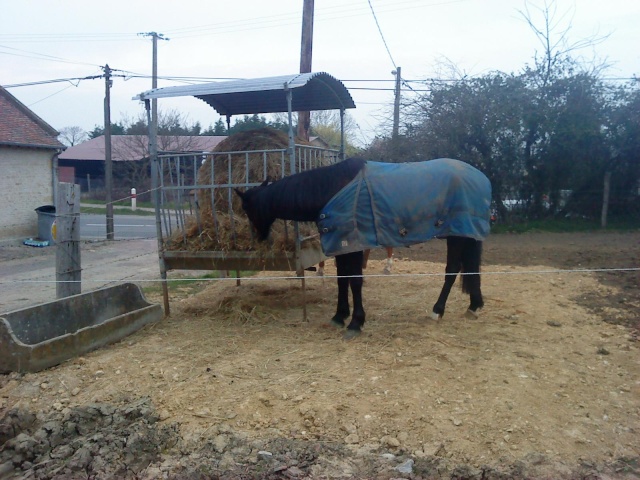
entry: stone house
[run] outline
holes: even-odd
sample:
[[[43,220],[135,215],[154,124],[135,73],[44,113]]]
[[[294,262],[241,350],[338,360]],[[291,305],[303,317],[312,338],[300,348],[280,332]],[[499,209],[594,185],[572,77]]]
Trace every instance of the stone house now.
[[[35,211],[36,207],[54,204],[57,175],[57,156],[66,148],[57,138],[59,133],[0,85],[0,206],[0,242],[11,242],[38,235],[38,216]]]

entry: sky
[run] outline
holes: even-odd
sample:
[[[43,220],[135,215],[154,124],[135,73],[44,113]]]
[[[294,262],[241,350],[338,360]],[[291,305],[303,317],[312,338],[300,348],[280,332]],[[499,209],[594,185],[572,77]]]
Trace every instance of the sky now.
[[[77,125],[87,132],[104,123],[105,82],[102,78],[77,80],[102,75],[106,63],[115,72],[111,92],[111,122],[135,121],[144,111],[143,105],[132,97],[151,88],[152,40],[144,33],[155,32],[167,39],[158,41],[158,87],[240,78],[256,78],[292,74],[299,71],[303,0],[189,0],[171,1],[111,0],[107,3],[82,0],[0,0],[3,27],[0,31],[0,84],[57,130]],[[392,71],[401,66],[402,78],[416,91],[421,87],[418,81],[430,78],[452,78],[452,64],[458,73],[476,77],[493,71],[518,72],[533,61],[543,48],[522,14],[527,7],[534,25],[543,27],[542,0],[315,0],[312,70],[326,72],[341,80],[351,93],[357,108],[348,111],[358,125],[355,142],[364,145],[376,135],[386,135],[392,110],[394,78]],[[573,53],[585,61],[610,64],[603,76],[610,79],[631,78],[640,74],[640,2],[633,0],[547,0],[557,37],[566,29],[571,43],[596,36],[601,42]],[[218,121],[219,115],[202,101],[189,97],[159,100],[160,112],[179,111],[190,125],[199,122],[204,129]],[[411,94],[403,88],[403,98]]]

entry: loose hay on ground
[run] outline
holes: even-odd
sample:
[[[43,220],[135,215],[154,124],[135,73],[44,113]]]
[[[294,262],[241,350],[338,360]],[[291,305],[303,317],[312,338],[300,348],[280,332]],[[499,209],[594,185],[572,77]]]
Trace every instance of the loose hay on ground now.
[[[603,289],[596,273],[531,274],[530,270],[549,268],[536,264],[506,269],[510,275],[485,275],[482,280],[488,303],[478,321],[461,319],[469,298],[455,288],[443,321],[428,321],[426,313],[441,287],[442,278],[425,276],[368,276],[364,293],[368,319],[363,335],[354,342],[341,342],[341,334],[327,324],[335,306],[335,280],[307,277],[309,323],[302,322],[300,282],[291,280],[245,280],[239,288],[227,281],[213,282],[199,294],[178,303],[171,318],[120,343],[50,370],[10,380],[0,388],[0,401],[4,410],[17,405],[46,412],[57,402],[69,407],[95,401],[110,402],[149,395],[165,423],[179,422],[182,436],[200,445],[213,435],[234,435],[248,440],[283,438],[320,445],[335,442],[354,452],[387,452],[414,458],[421,469],[431,461],[467,467],[522,465],[538,474],[513,474],[509,478],[572,478],[588,462],[596,472],[613,462],[631,467],[638,458],[637,433],[640,428],[640,369],[637,344],[624,326],[606,324],[582,302]],[[444,271],[443,264],[400,259],[394,263],[394,272],[405,275]],[[384,261],[372,260],[366,272],[381,272]],[[607,294],[620,295],[622,287],[606,286]],[[327,275],[335,273],[333,262],[327,262]]]

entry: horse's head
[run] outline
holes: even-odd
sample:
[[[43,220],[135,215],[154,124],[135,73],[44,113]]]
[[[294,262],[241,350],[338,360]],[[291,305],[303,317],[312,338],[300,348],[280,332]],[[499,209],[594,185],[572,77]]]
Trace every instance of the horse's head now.
[[[276,218],[269,214],[260,194],[269,183],[268,177],[261,185],[247,190],[243,192],[237,188],[233,189],[242,200],[242,207],[257,234],[258,240],[264,241],[268,238],[271,226]]]

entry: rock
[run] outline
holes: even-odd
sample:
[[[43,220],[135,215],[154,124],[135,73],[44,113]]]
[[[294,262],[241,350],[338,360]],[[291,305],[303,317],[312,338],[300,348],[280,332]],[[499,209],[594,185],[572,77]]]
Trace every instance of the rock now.
[[[0,465],[0,477],[4,478],[4,475],[8,474],[14,471],[13,461],[8,461]]]
[[[294,466],[287,468],[286,474],[287,476],[295,478],[303,477],[304,476],[304,472],[299,468],[295,466]]]
[[[351,424],[344,424],[342,427],[344,431],[345,431],[350,434],[354,434],[357,433],[357,428],[355,425]]]
[[[348,435],[344,440],[346,444],[356,444],[360,442],[359,436],[356,434],[355,433]]]
[[[229,444],[229,439],[227,435],[221,434],[222,435],[218,435],[214,438],[212,443],[215,451],[219,453],[223,453],[225,451]]]
[[[386,436],[381,439],[384,444],[389,447],[396,448],[400,446],[400,442],[397,438],[390,436]]]
[[[394,468],[397,471],[401,473],[411,474],[413,469],[414,461],[413,459],[409,459]]]
[[[76,451],[76,452],[70,460],[68,464],[69,468],[74,471],[86,470],[90,463],[91,463],[92,457],[91,453],[89,449],[85,447],[82,447]]]

